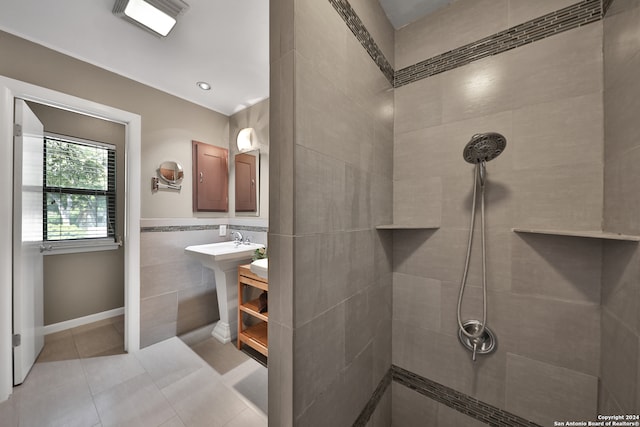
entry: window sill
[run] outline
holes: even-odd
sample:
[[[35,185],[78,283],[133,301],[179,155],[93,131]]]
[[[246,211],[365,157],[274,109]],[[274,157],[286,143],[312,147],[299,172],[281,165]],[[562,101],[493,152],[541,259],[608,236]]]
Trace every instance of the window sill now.
[[[43,255],[53,255],[79,253],[100,251],[115,250],[122,246],[122,241],[115,242],[111,239],[100,239],[98,240],[59,241],[59,242],[50,241],[41,243],[40,249]]]

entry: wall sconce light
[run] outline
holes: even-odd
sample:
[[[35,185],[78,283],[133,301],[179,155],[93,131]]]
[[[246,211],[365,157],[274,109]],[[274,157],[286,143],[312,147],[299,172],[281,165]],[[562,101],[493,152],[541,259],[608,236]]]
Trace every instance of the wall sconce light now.
[[[187,9],[189,5],[181,0],[116,0],[112,11],[114,15],[118,16],[148,31],[157,36],[166,37],[175,25],[177,17]]]
[[[254,143],[254,128],[243,128],[239,133],[237,137],[237,142],[236,140],[238,150],[241,152],[249,151],[253,149]]]

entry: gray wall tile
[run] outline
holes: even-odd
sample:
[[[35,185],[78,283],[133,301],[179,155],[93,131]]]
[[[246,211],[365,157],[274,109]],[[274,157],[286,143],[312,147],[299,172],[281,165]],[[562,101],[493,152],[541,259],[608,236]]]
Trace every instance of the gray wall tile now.
[[[438,404],[437,427],[458,427],[463,425],[466,427],[482,427],[488,425],[485,423],[474,419],[463,413],[442,404]]]
[[[394,147],[393,140],[393,125],[391,122],[391,126],[387,126],[379,121],[374,122],[374,129],[372,169],[373,173],[389,178],[393,178],[393,151]],[[392,93],[390,99],[385,103],[390,104],[391,111],[393,111],[393,99]]]
[[[640,22],[640,10],[635,2],[619,0],[612,3],[604,23],[604,119],[605,123],[604,172],[604,229],[612,232],[639,233],[640,229],[637,213],[640,206],[640,198],[636,189],[638,174],[637,162],[640,155],[640,149],[638,144],[639,128],[633,112],[637,107],[637,99],[640,88],[637,83],[637,74],[640,69],[640,43],[631,36]],[[640,382],[640,358],[638,353],[640,324],[638,309],[640,275],[637,244],[606,242],[603,247],[602,312],[601,381],[599,411],[637,412],[640,407],[640,394],[637,389]]]
[[[495,33],[507,27],[508,0],[463,0],[449,4],[448,7],[442,9],[398,30],[396,34],[396,68],[399,69],[416,63],[425,59],[445,52]]]
[[[602,414],[620,414],[624,412],[620,407],[615,400],[613,396],[600,382],[599,386],[598,399],[598,412]]]
[[[483,401],[498,407],[504,407],[505,379],[505,353],[501,351],[485,356],[479,356],[475,364],[471,359],[471,353],[462,346],[457,336],[443,335],[412,324],[404,323],[394,319],[393,324],[392,342],[393,364]]]
[[[269,28],[270,42],[270,64],[276,61],[294,48],[294,8],[295,0],[284,0],[286,1],[270,2],[269,6],[269,20],[270,24]],[[277,92],[271,91],[272,96]]]
[[[634,69],[637,69],[637,60],[636,56],[640,50],[640,45],[634,35],[634,30],[637,26],[640,19],[640,10],[637,3],[627,10],[615,13],[618,7],[622,8],[626,0],[616,0],[608,12],[604,24],[604,55],[605,59],[604,64],[605,88],[610,88],[620,84],[633,83],[629,78],[633,75]]]
[[[294,272],[294,320],[296,327],[305,324],[343,301],[347,298],[347,276],[349,269],[348,258],[347,236],[342,233],[337,234],[319,234],[295,237],[294,246],[295,259]]]
[[[391,387],[388,387],[386,391],[376,407],[376,408],[369,421],[366,425],[366,427],[387,427],[392,425],[392,396]]]
[[[393,278],[393,318],[399,321],[407,324],[422,325],[422,327],[436,331],[440,331],[441,309],[441,282],[437,280],[425,278],[398,273],[394,273]]]
[[[395,104],[394,131],[396,135],[402,133],[440,124],[442,120],[443,86],[443,82],[441,76],[434,76],[434,77],[416,82],[409,86],[405,86],[394,90],[395,100]]]
[[[601,164],[584,164],[574,168],[560,167],[542,167],[537,170],[522,170],[514,178],[513,186],[514,192],[514,222],[521,227],[579,230],[600,230],[602,226],[603,194],[603,172]]]
[[[325,155],[298,145],[296,149],[295,200],[295,230],[297,234],[304,234],[344,230],[347,222],[346,213],[347,209],[345,181],[346,177],[345,163]]]
[[[633,0],[615,0],[611,5],[607,12],[607,17],[611,17],[619,13],[626,12],[638,7],[638,3]]]
[[[322,427],[330,425],[353,425],[360,412],[371,396],[374,387],[371,377],[371,351],[365,351],[341,372],[337,376],[329,387],[333,392],[320,394],[318,398],[308,406],[305,410],[296,420],[297,425],[313,427]]]
[[[602,242],[597,239],[580,238],[523,234],[512,235],[512,291],[519,294],[544,296],[574,301],[581,301],[596,304],[600,304],[600,289],[602,266]]]
[[[513,57],[516,51],[512,51],[480,60],[444,73],[440,75],[443,83],[442,96],[442,119],[443,123],[449,123],[477,117],[482,117],[512,109],[515,104],[515,94],[511,84],[511,73],[522,74],[523,70],[514,70],[515,66]],[[530,50],[529,46],[519,50]],[[485,129],[478,129],[482,133]]]
[[[549,13],[554,12],[568,6],[575,4],[575,0],[538,0],[534,2],[531,2],[527,0],[509,0],[508,11],[508,25],[509,27],[517,25],[527,21]]]
[[[349,364],[368,346],[370,346],[373,338],[375,323],[373,320],[374,307],[371,306],[367,292],[360,292],[346,300],[344,304],[345,308],[345,317],[344,332],[345,340],[344,361],[345,365]]]
[[[600,319],[601,311],[599,305],[535,297],[514,297],[514,302],[520,311],[520,315],[513,319],[518,326],[517,353],[520,355],[594,376],[598,376],[600,363],[599,359],[600,339]],[[571,348],[570,352],[565,350]]]
[[[211,324],[220,319],[217,294],[215,287],[205,286],[200,287],[192,287],[188,289],[178,291],[177,326],[177,336],[199,328],[206,325]]]
[[[356,13],[360,18],[369,32],[393,67],[394,57],[394,51],[395,31],[388,19],[384,11],[380,5],[375,3],[373,4],[365,0],[351,0],[350,3]]]
[[[410,179],[394,181],[393,202],[393,216],[395,224],[418,225],[437,225],[441,223],[442,200],[442,181],[440,177],[426,178],[419,179]]]
[[[601,91],[571,98],[562,98],[545,103],[526,106],[513,112],[513,137],[508,147],[513,153],[515,170],[530,169],[538,169],[542,164],[546,167],[561,166],[576,167],[582,164],[599,164],[603,163],[602,136],[604,131],[602,97]]]
[[[343,303],[326,311],[320,316],[300,327],[296,328],[293,341],[295,359],[293,375],[294,381],[294,413],[297,417],[304,413],[317,397],[336,387],[335,381],[340,381],[342,372],[345,367],[344,359],[345,337],[345,307]]]
[[[293,231],[293,193],[294,171],[294,125],[293,114],[295,102],[294,97],[294,66],[296,53],[292,51],[274,61],[272,57],[270,76],[270,115],[269,138],[270,142],[269,173],[270,192],[269,215],[270,220],[269,228],[271,232],[291,235]]]
[[[176,336],[177,332],[178,291],[157,296],[141,299],[140,304],[140,344],[141,348],[157,343],[171,337]]]
[[[635,77],[637,71],[640,67],[640,53],[635,53],[626,64],[622,63],[618,69],[619,74],[618,79],[607,87],[607,93],[604,99],[605,122],[605,135],[607,142],[605,149],[605,160],[610,161],[619,157],[638,147],[637,139],[640,134],[640,127],[635,120],[633,112],[639,110],[639,102],[634,95],[640,91],[640,86]]]
[[[506,409],[542,425],[550,425],[555,420],[596,420],[596,414],[598,378],[592,376],[540,362],[513,354],[507,354],[507,360]]]
[[[637,334],[640,332],[640,316],[638,316],[638,302],[640,298],[640,251],[637,244],[633,242],[604,242],[603,247],[602,295],[601,299],[603,309],[611,313],[615,313],[616,318]]]
[[[640,176],[640,172],[637,166],[640,159],[640,147],[637,147],[611,160],[606,162],[604,170],[604,229],[608,231],[631,234],[640,234],[640,222],[637,218],[637,213],[640,208],[640,195],[636,190],[637,183]]]
[[[458,163],[459,157],[451,158],[452,154],[450,149],[445,126],[435,125],[401,133],[396,131],[393,153],[393,172],[395,180],[414,179],[421,177],[427,177],[440,176],[454,168],[450,167],[453,162]]]
[[[611,394],[624,413],[633,413],[636,409],[636,400],[638,373],[638,336],[621,322],[611,313],[605,309],[602,315],[602,351],[601,378],[602,384]]]
[[[290,260],[293,256],[293,237],[274,234],[269,234],[269,241],[268,249],[270,269],[269,270],[269,303],[270,307],[269,320],[278,322],[290,328],[293,326],[293,267],[292,263],[283,261]]]
[[[521,49],[516,49],[503,54],[511,59],[509,70],[509,88],[512,92],[512,107],[518,108],[523,106],[602,91],[602,69],[603,65],[602,48],[602,23],[599,22],[562,33],[555,37],[545,39]],[[575,64],[581,64],[577,69]]]
[[[290,427],[294,426],[293,407],[293,330],[289,327],[283,325],[270,319],[268,327],[270,357],[268,371],[268,415],[270,422],[277,426]]]
[[[439,404],[435,401],[409,388],[394,382],[391,386],[392,400],[393,404],[392,409],[392,427],[423,427],[426,425],[435,425],[438,415],[438,408]]]

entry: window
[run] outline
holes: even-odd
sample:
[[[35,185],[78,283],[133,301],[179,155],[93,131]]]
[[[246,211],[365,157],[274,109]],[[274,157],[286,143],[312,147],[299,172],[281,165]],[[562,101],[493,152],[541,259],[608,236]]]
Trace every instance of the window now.
[[[116,156],[115,147],[111,145],[52,134],[45,134],[44,155],[43,199],[43,241],[62,241],[86,239],[101,239],[110,238],[115,240],[116,232]]]

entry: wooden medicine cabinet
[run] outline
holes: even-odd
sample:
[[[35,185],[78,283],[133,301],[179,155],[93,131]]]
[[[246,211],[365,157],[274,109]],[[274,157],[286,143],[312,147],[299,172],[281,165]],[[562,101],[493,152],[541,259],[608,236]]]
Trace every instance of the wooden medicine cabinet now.
[[[253,150],[253,151],[241,153],[236,155],[234,164],[235,174],[235,208],[236,212],[258,214],[259,184],[258,185],[259,169],[259,150]]]
[[[227,149],[196,141],[192,141],[193,165],[193,211],[215,211],[224,212],[228,211],[228,151]]]

